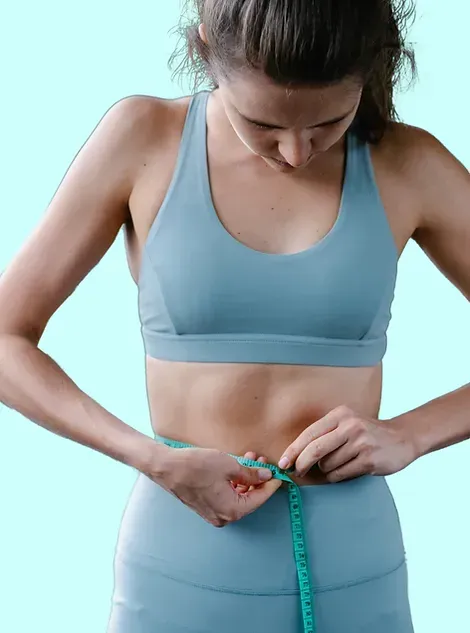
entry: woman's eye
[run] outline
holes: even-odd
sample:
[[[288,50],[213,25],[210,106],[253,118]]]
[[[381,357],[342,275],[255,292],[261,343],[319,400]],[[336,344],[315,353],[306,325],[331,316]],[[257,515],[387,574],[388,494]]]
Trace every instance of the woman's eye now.
[[[265,125],[253,121],[249,121],[250,125],[258,129],[266,130],[270,130],[275,129],[273,126]]]

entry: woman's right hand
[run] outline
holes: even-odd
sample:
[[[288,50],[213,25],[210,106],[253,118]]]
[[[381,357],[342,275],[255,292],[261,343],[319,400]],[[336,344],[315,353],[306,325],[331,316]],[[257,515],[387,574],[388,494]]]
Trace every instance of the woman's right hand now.
[[[216,527],[224,527],[229,523],[237,521],[259,508],[282,486],[282,480],[275,479],[269,469],[259,469],[242,466],[234,457],[215,449],[187,448],[172,449],[167,455],[163,469],[159,464],[158,474],[152,474],[152,468],[145,474],[172,494],[197,513],[205,520]],[[260,473],[266,474],[267,479],[261,478]]]

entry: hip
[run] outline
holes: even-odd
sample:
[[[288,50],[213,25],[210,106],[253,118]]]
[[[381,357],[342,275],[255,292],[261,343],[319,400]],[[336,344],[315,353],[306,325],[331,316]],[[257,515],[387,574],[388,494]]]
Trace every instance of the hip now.
[[[222,591],[272,595],[298,593],[297,571],[293,554],[288,492],[284,485],[262,506],[250,515],[221,529],[213,527],[178,499],[143,475],[139,475],[124,512],[116,549],[116,558],[133,562],[174,580]],[[399,517],[392,494],[384,477],[369,475],[333,484],[300,487],[305,535],[313,592],[318,593],[367,582],[390,574],[405,565],[405,553]]]

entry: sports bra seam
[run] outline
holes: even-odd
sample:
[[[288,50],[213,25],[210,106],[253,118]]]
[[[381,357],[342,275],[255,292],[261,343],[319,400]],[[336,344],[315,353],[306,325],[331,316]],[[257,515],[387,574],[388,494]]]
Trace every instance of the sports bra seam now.
[[[361,340],[375,340],[374,338],[370,339],[367,338],[370,332],[374,329],[382,314],[384,307],[389,304],[388,293],[389,287],[384,292],[380,301],[378,307],[377,311],[367,331],[364,335]],[[390,302],[390,308],[393,301],[393,286],[396,284],[392,283],[392,302]],[[386,333],[388,328],[388,325],[384,335],[386,338]]]
[[[160,291],[160,295],[169,321],[175,333],[169,336],[178,336],[176,327],[173,319],[168,308],[167,302],[162,286],[160,282],[158,273],[155,268],[152,260],[149,253],[146,245],[144,245],[143,254],[147,257],[150,268],[151,271],[156,278],[157,285]],[[139,295],[140,293],[140,287],[139,289]]]
[[[330,347],[336,346],[339,347],[366,347],[383,342],[386,337],[384,334],[382,337],[369,339],[344,339],[344,342],[336,339],[331,339],[329,343],[327,337],[323,341],[291,341],[284,339],[267,338],[259,339],[255,338],[237,339],[227,339],[205,338],[209,335],[194,335],[174,334],[170,335],[176,339],[174,342],[202,342],[210,344],[224,344],[228,343],[233,344],[245,343],[249,344],[264,343],[270,343],[299,346]],[[153,335],[162,338],[168,338],[168,335],[157,333],[153,333]]]
[[[387,229],[388,238],[392,245],[394,252],[394,257],[398,263],[399,257],[399,250],[397,246],[389,219],[385,207],[378,185],[372,160],[369,143],[364,143],[365,149],[365,157],[366,171],[371,188],[370,188],[374,196],[376,204],[379,208]]]
[[[194,93],[191,97],[187,110],[178,148],[177,157],[172,176],[169,184],[159,209],[158,209],[152,222],[145,243],[145,247],[150,247],[159,231],[164,216],[169,206],[177,186],[180,182],[180,176],[188,155],[193,150],[187,139],[193,131],[195,122],[194,111],[198,104],[198,96],[202,93]]]
[[[366,196],[370,196],[373,203],[373,208],[379,211],[381,218],[380,224],[382,229],[383,239],[389,242],[393,250],[393,282],[390,283],[392,294],[396,282],[397,270],[399,255],[391,227],[375,177],[375,172],[372,161],[370,151],[370,145],[366,142],[361,143],[357,138],[357,146],[360,147],[363,179],[365,175],[366,187]],[[385,305],[387,306],[390,287],[388,284],[378,303],[377,310],[367,330],[361,338],[360,341],[376,340],[375,338],[369,339],[368,337],[371,331],[375,328],[377,323],[380,319]],[[387,329],[385,329],[382,339],[387,340]]]

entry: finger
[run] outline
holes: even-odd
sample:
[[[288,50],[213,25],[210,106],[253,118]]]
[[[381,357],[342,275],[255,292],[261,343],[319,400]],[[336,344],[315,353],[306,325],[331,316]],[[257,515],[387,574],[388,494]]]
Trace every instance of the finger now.
[[[251,456],[249,458],[255,461],[261,462],[263,463],[267,463],[267,458],[263,456],[262,456],[258,458],[255,452],[252,452],[247,454]],[[256,486],[252,485],[248,487],[243,487],[246,488],[240,492],[244,492],[242,493],[248,492],[254,489],[255,487]],[[258,485],[262,486],[266,482],[263,482],[259,484]]]
[[[292,466],[295,462],[300,454],[311,442],[336,429],[340,421],[352,413],[345,407],[338,407],[306,428],[284,452],[278,464],[281,469],[286,469]]]
[[[246,505],[247,513],[249,513],[255,510],[265,503],[283,484],[282,480],[277,479],[273,479],[267,482],[262,486],[255,487],[244,495],[240,497]]]
[[[330,454],[340,447],[347,445],[347,439],[339,428],[311,442],[299,455],[295,463],[296,469],[295,474],[298,476],[303,476],[321,459]],[[345,462],[356,455],[349,454]]]
[[[246,485],[239,484],[236,488],[236,490],[239,494],[243,494],[247,492],[250,488],[250,486]],[[251,460],[256,461],[256,453],[252,451],[249,451],[244,454],[244,458],[247,459]]]
[[[236,484],[232,482],[231,483],[233,488],[236,492],[241,494],[246,493],[249,488],[249,486],[240,484]]]
[[[242,456],[246,459],[249,459],[253,461],[259,461],[257,462],[267,463],[267,459],[264,455],[258,458],[256,452],[252,451],[248,451]],[[239,493],[243,494],[252,489],[253,489],[253,484],[249,486],[250,485],[240,484],[234,486],[234,490]],[[265,481],[263,481],[256,485],[263,485]]]
[[[327,480],[331,483],[338,483],[345,480],[352,479],[368,474],[367,470],[364,465],[359,458],[355,458],[339,468],[335,469],[326,475]]]
[[[266,468],[255,468],[240,466],[237,461],[238,468],[229,473],[230,479],[238,484],[250,486],[253,485],[258,485],[272,479],[272,473],[270,469]]]
[[[326,474],[340,467],[359,456],[360,452],[356,447],[355,449],[352,442],[346,442],[345,444],[330,453],[325,457],[320,459],[318,462],[318,466],[321,471]]]
[[[267,463],[268,461],[266,457],[264,456],[262,456],[258,458],[257,459],[255,455],[255,460],[262,463]],[[252,490],[254,487],[255,486],[250,486],[249,490]],[[264,485],[264,481],[263,483],[259,484],[260,486]]]

